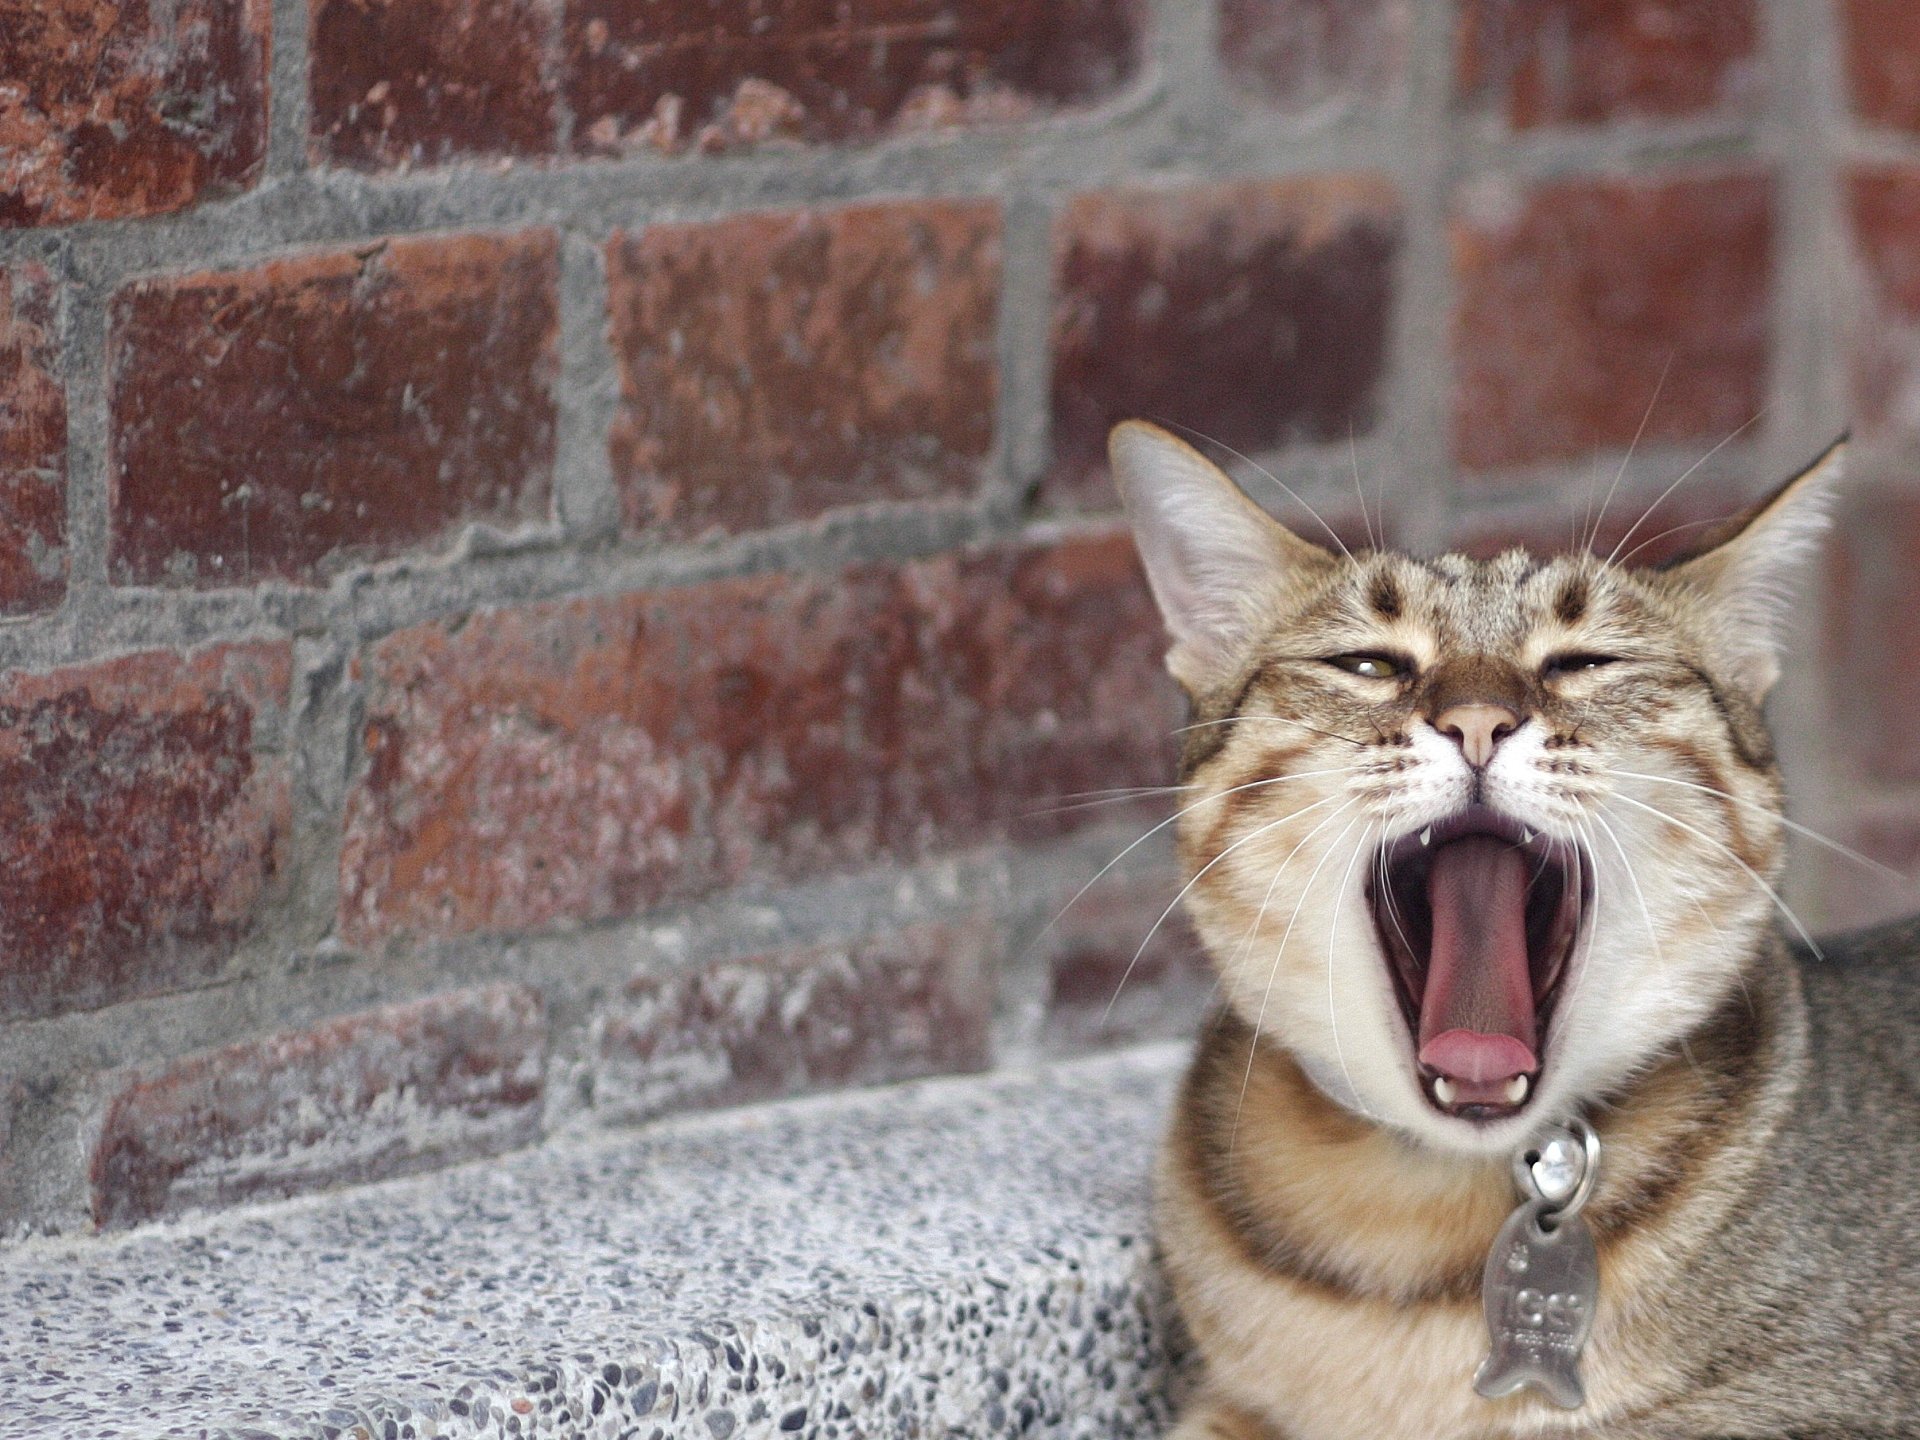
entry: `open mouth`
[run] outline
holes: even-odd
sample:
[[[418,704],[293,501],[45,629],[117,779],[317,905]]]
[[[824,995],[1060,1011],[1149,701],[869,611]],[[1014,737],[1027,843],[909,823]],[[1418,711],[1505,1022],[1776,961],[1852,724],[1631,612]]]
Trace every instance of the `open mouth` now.
[[[1534,831],[1495,811],[1478,805],[1386,845],[1366,893],[1416,1053],[1417,1066],[1428,1101],[1445,1114],[1473,1120],[1499,1120],[1520,1111],[1539,1083],[1546,1033],[1591,896],[1591,869],[1578,847]]]

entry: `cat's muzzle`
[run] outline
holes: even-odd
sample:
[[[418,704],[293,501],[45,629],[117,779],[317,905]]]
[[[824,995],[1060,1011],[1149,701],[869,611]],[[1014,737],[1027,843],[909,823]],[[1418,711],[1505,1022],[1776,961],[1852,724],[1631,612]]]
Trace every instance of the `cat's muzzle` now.
[[[1524,1107],[1537,1089],[1551,1017],[1592,899],[1592,864],[1579,846],[1547,835],[1489,807],[1476,805],[1384,844],[1372,869],[1366,895],[1407,1027],[1422,1088],[1430,1103],[1446,1114],[1469,1120],[1502,1120]]]

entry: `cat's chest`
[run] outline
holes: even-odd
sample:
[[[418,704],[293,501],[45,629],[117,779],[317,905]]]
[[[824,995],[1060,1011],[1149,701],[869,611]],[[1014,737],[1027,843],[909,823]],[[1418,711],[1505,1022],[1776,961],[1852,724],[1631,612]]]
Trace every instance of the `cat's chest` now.
[[[1260,1397],[1285,1440],[1518,1440],[1522,1437],[1610,1435],[1609,1419],[1636,1412],[1673,1381],[1655,1346],[1604,1310],[1580,1365],[1588,1400],[1578,1411],[1564,1411],[1527,1395],[1491,1402],[1472,1390],[1472,1377],[1488,1349],[1488,1330],[1479,1301],[1406,1304],[1341,1296],[1268,1273],[1217,1250],[1178,1266],[1182,1305],[1201,1338],[1210,1368],[1232,1394]]]

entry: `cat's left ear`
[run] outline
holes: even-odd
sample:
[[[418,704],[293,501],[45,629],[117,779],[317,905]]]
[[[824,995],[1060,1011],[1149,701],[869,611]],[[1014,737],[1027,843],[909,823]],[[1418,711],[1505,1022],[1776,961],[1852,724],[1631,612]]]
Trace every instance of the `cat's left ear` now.
[[[1712,623],[1717,632],[1719,664],[1758,704],[1778,678],[1782,632],[1801,577],[1818,552],[1820,542],[1831,523],[1834,500],[1842,473],[1848,436],[1842,435],[1817,459],[1707,542],[1705,547],[1662,568],[1713,601]]]

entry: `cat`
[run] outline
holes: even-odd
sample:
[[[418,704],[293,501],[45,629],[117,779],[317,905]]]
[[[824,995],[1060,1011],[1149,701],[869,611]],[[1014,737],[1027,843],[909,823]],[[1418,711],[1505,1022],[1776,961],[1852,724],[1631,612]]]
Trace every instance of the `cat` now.
[[[1197,451],[1159,428],[1133,420],[1112,432],[1111,463],[1170,642],[1166,664],[1191,701],[1176,832],[1189,912],[1220,977],[1222,1001],[1181,1088],[1158,1173],[1158,1234],[1165,1267],[1204,1374],[1175,1440],[1472,1440],[1547,1435],[1683,1440],[1920,1435],[1920,922],[1815,943],[1781,919],[1782,784],[1761,707],[1780,670],[1783,615],[1828,523],[1845,441],[1685,557],[1651,570],[1583,554],[1538,560],[1516,549],[1491,560],[1329,550],[1282,527]],[[1531,1390],[1487,1400],[1473,1386],[1490,1341],[1481,1290],[1489,1249],[1521,1198],[1512,1161],[1550,1123],[1590,1123],[1602,1156],[1584,1212],[1600,1267],[1576,1409]]]

